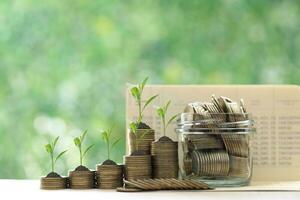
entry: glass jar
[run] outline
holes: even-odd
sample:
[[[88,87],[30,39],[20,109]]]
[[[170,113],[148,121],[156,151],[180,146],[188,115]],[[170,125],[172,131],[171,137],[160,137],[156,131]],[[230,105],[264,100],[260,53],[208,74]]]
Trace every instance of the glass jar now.
[[[194,113],[182,113],[177,122],[177,128],[179,147],[178,145],[179,165],[181,178],[186,179],[191,179],[201,181],[215,187],[234,186],[241,186],[248,185],[250,181],[252,172],[252,157],[251,152],[250,137],[256,130],[251,115],[246,113],[239,114],[233,113],[211,113],[209,117],[207,117]]]

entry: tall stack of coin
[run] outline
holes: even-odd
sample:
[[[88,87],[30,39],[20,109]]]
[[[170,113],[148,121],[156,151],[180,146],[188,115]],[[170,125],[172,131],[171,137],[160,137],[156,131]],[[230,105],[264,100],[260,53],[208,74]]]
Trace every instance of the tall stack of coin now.
[[[153,169],[153,177],[156,178],[177,178],[178,176],[178,142],[174,142],[169,138],[165,136],[161,138],[156,142],[152,142],[152,146],[151,150]]]
[[[95,182],[95,171],[70,171],[69,174],[69,180],[70,188],[73,189],[87,189],[94,188]]]
[[[97,166],[97,172],[98,188],[103,189],[113,189],[119,187],[121,187],[123,184],[123,165],[103,165],[103,164]]]
[[[66,189],[67,187],[67,179],[63,177],[42,177],[41,180],[41,189],[51,190],[60,189]]]
[[[124,174],[126,180],[132,180],[143,179],[152,178],[152,170],[151,159],[151,155],[131,155],[129,156],[124,156],[125,168]]]
[[[153,129],[137,129],[137,130],[136,134],[133,134],[129,129],[129,152],[130,154],[138,149],[139,151],[143,151],[146,154],[150,154],[151,148],[151,144],[155,139],[155,134]]]

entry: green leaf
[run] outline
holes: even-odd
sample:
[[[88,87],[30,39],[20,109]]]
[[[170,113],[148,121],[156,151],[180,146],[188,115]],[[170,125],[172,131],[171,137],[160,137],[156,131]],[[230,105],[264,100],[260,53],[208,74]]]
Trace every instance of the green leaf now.
[[[88,131],[89,130],[85,130],[81,136],[80,137],[81,144],[83,142]]]
[[[170,100],[169,100],[166,105],[164,109],[165,113],[166,113],[171,102]]]
[[[56,163],[56,162],[61,156],[67,152],[67,150],[66,150],[64,151],[63,151],[56,157],[54,162]]]
[[[138,88],[137,87],[133,87],[132,89],[131,87],[131,93],[133,97],[137,100],[141,99],[140,98],[140,92]]]
[[[79,138],[77,137],[75,137],[74,140],[74,144],[79,147],[81,144],[81,142]]]
[[[115,146],[119,143],[117,142],[120,142],[121,138],[117,139],[111,146],[111,148],[115,148],[113,147]]]
[[[157,110],[156,110],[158,115],[162,118],[164,118],[165,114],[164,109],[160,107],[158,107]]]
[[[175,119],[178,117],[178,114],[175,115],[169,119],[169,121],[167,123],[166,127]]]
[[[150,77],[146,77],[140,85],[140,92],[142,92],[149,78]]]
[[[159,95],[155,95],[151,97],[146,101],[146,102],[143,107],[142,111],[144,111],[145,108]]]
[[[45,146],[45,150],[49,153],[53,153],[53,150],[51,144],[46,144]]]
[[[102,131],[101,134],[103,140],[107,143],[109,142],[109,138],[108,133],[107,131]]]
[[[137,124],[135,122],[131,122],[129,126],[130,126],[131,133],[132,132],[135,136],[137,129]]]
[[[83,154],[83,158],[89,150],[95,145],[93,144],[88,147],[87,148],[84,152]]]
[[[53,151],[58,141],[59,137],[60,136],[56,137],[53,143],[53,147],[52,145],[53,149]]]

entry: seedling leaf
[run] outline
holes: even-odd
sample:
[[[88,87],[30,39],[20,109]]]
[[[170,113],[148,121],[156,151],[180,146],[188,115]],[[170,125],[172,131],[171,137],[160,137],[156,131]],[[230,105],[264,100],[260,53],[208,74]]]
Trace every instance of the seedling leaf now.
[[[53,150],[51,144],[46,144],[45,146],[45,150],[49,153],[53,153]]]
[[[95,145],[93,144],[88,147],[86,149],[83,154],[83,158],[89,150]]]
[[[115,148],[113,147],[115,146],[119,143],[117,142],[120,142],[121,138],[117,139],[111,146],[111,148]]]
[[[142,92],[144,88],[144,87],[146,84],[149,78],[150,77],[146,77],[143,81],[140,87],[140,92]]]
[[[56,137],[53,143],[53,147],[52,145],[53,149],[54,149],[56,145],[59,138],[59,137],[60,136]]]
[[[80,136],[80,138],[81,144],[84,140],[88,130],[83,131],[85,132]]]
[[[163,108],[159,107],[160,108],[156,108],[158,109],[156,110],[158,115],[162,118],[163,118],[165,114]]]
[[[145,108],[159,95],[155,95],[151,97],[146,101],[146,102],[143,107],[142,111],[144,111]]]
[[[54,162],[56,163],[56,162],[61,156],[67,152],[67,150],[66,150],[64,151],[63,151],[56,157]]]
[[[175,119],[177,118],[178,114],[175,115],[169,119],[168,123],[167,121],[166,127]]]
[[[135,136],[137,129],[137,124],[135,122],[131,122],[129,126],[130,126],[130,129]]]
[[[79,147],[81,144],[81,142],[79,138],[77,137],[75,137],[74,140],[74,144]]]
[[[139,100],[140,98],[140,93],[138,88],[137,87],[133,87],[132,89],[131,87],[131,92],[132,96],[136,98],[136,100]]]

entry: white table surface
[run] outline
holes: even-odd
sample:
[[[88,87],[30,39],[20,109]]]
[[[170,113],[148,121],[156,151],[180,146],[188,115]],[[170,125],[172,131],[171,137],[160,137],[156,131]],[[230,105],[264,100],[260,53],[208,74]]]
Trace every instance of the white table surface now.
[[[186,199],[191,200],[195,199],[200,200],[217,199],[226,200],[226,199],[230,200],[261,199],[270,199],[274,200],[279,199],[287,200],[292,199],[300,199],[300,192],[282,191],[219,191],[163,191],[141,192],[131,193],[117,192],[114,190],[101,190],[97,189],[85,190],[70,190],[72,189],[50,191],[39,189],[40,184],[39,180],[12,180],[0,179],[0,189],[1,199],[23,199],[25,198],[49,200],[67,199],[74,200],[90,200],[94,199],[109,200],[123,200],[121,199],[134,200],[152,199],[159,200],[167,199],[174,200],[181,200]]]

